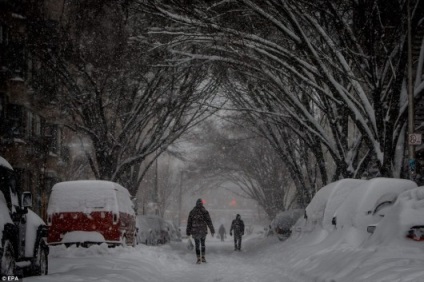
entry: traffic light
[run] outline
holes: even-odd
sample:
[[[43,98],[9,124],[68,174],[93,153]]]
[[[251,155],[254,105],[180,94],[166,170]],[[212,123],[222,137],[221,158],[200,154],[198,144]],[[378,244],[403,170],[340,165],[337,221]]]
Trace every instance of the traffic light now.
[[[230,201],[229,205],[233,207],[236,207],[237,205],[237,203],[235,199],[234,198]]]

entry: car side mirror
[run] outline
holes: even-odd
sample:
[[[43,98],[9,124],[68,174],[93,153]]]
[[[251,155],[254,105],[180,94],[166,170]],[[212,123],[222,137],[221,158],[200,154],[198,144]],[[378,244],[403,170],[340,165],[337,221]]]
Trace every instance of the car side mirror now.
[[[23,192],[22,197],[22,206],[25,208],[31,208],[32,206],[32,193],[27,191],[25,192]]]

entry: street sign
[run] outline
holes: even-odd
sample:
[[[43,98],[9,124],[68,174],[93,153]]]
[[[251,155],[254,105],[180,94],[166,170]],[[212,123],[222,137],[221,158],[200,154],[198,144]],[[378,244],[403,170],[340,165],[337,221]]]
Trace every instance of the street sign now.
[[[421,145],[422,141],[422,135],[419,133],[415,133],[413,134],[409,134],[408,137],[408,145]]]

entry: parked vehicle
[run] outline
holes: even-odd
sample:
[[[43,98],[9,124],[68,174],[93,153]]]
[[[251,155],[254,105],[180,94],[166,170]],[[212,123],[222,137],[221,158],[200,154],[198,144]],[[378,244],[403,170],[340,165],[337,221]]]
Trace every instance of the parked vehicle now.
[[[171,241],[181,242],[182,240],[182,238],[181,233],[179,229],[173,222],[169,221],[165,221],[166,226],[169,231],[169,236]]]
[[[349,194],[359,186],[367,182],[367,180],[352,179],[346,178],[328,184],[320,189],[315,195],[305,210],[304,216],[299,218],[299,219],[293,227],[292,230],[299,235],[302,233],[308,233],[317,230],[325,230],[329,232],[333,231],[336,220],[334,216],[335,212],[347,197],[348,198]]]
[[[292,231],[291,230],[292,227],[297,221],[300,217],[304,216],[305,210],[303,209],[294,209],[278,213],[272,221],[270,225],[273,230],[279,239],[280,240],[282,241],[290,237]]]
[[[406,241],[409,246],[416,244],[421,245],[424,240],[424,186],[413,188],[414,189],[409,189],[399,194],[395,202],[388,208],[386,210],[384,215],[376,226],[372,236],[370,236],[370,243],[383,243],[387,246],[393,245],[398,246]]]
[[[412,226],[408,231],[406,237],[413,240],[418,241],[424,241],[424,225],[415,225],[417,226]]]
[[[47,211],[48,217],[48,224],[50,228],[48,239],[50,245],[64,244],[67,246],[74,244],[85,246],[92,244],[98,244],[105,243],[110,246],[123,245],[135,245],[136,241],[136,219],[133,202],[127,189],[116,183],[108,181],[98,180],[80,180],[78,181],[70,181],[57,183],[53,186]]]
[[[351,234],[356,233],[349,238],[354,238],[359,243],[365,240],[370,235],[367,233],[373,233],[379,223],[391,208],[398,197],[403,192],[416,188],[417,184],[412,181],[404,179],[386,178],[374,178],[353,189],[346,199],[340,206],[335,213],[334,222],[338,230],[343,230]]]
[[[170,241],[170,235],[168,225],[162,218],[156,215],[137,215],[137,226],[138,230],[137,235],[137,243],[140,243],[148,245],[153,245],[164,244]]]
[[[46,225],[39,216],[29,209],[32,205],[32,196],[30,192],[21,192],[16,185],[15,175],[12,166],[2,157],[0,157],[0,229],[1,238],[0,259],[0,275],[8,275],[13,276],[20,275],[46,275],[48,272],[48,257],[49,249],[46,240],[48,229]]]

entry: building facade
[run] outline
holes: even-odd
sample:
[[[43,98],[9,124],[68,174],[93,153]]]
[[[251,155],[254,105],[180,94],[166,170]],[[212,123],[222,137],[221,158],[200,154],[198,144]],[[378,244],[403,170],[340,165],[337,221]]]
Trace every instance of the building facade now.
[[[66,149],[63,145],[63,127],[61,123],[51,118],[54,114],[55,108],[42,106],[38,100],[39,96],[32,86],[36,72],[40,71],[37,67],[37,60],[31,51],[30,40],[32,30],[28,27],[34,23],[34,16],[27,13],[42,10],[43,14],[36,18],[38,24],[50,24],[58,20],[54,18],[58,9],[57,4],[50,1],[4,1],[0,2],[0,155],[9,161],[15,170],[17,178],[17,184],[22,191],[31,191],[33,195],[33,210],[44,218],[49,194],[52,185],[62,179],[62,175],[66,165],[66,161],[69,157]],[[48,13],[51,9],[52,13]]]

